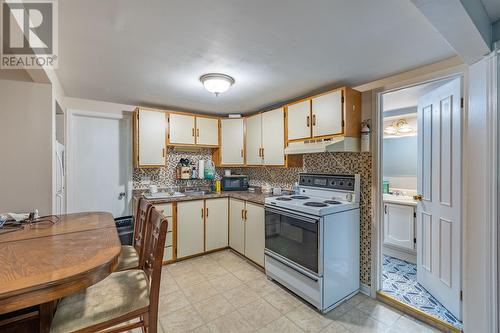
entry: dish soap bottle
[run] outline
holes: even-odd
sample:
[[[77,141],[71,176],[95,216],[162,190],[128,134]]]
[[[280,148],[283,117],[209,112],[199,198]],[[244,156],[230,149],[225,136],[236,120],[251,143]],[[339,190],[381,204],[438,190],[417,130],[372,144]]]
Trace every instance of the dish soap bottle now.
[[[300,194],[300,190],[299,183],[297,182],[295,182],[292,188],[293,193],[297,195]]]

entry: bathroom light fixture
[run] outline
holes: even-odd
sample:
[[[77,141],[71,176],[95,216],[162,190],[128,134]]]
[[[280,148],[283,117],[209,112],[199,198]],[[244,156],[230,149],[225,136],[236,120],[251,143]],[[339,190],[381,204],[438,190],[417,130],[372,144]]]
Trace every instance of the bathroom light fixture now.
[[[384,128],[384,133],[388,135],[405,135],[411,133],[415,131],[415,129],[409,125],[406,119],[400,119],[396,121],[395,121],[390,125]]]
[[[384,129],[384,133],[389,135],[393,135],[397,133],[397,129],[393,126],[391,126],[393,125],[389,126]]]
[[[200,76],[200,80],[204,86],[207,91],[214,93],[217,97],[221,93],[225,92],[234,84],[235,80],[231,76],[223,74],[217,73],[211,73]]]

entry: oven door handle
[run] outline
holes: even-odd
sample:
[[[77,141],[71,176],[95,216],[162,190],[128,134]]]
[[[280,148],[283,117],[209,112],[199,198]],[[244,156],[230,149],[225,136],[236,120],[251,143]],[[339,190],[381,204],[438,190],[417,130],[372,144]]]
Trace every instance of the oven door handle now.
[[[271,208],[267,206],[265,206],[265,211],[281,215],[298,219],[298,220],[307,222],[311,223],[315,223],[315,224],[319,222],[319,218],[317,219],[307,217],[300,214],[296,214],[288,212],[281,210]]]

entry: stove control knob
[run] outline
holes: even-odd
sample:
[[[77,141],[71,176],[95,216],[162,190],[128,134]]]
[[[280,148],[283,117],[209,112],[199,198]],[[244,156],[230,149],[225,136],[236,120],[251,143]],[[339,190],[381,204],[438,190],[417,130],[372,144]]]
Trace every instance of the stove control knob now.
[[[347,193],[346,196],[346,201],[351,202],[353,201],[353,195],[351,193]]]
[[[344,184],[343,180],[342,182],[341,180],[339,183],[340,186],[343,186]]]
[[[335,180],[332,180],[330,183],[331,186],[335,186],[336,184]]]
[[[348,182],[348,186],[347,184],[348,187],[352,187],[352,182]]]

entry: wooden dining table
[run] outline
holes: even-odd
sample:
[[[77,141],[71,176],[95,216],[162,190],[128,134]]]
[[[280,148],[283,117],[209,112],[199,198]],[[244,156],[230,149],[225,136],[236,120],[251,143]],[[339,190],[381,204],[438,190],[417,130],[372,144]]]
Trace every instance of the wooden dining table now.
[[[6,233],[0,235],[0,315],[6,313],[36,305],[40,305],[40,318],[41,326],[53,308],[54,301],[71,294],[75,293],[100,281],[110,274],[116,266],[121,249],[121,245],[112,214],[103,212],[90,212],[84,213],[61,215],[39,223],[24,224],[23,229]]]

